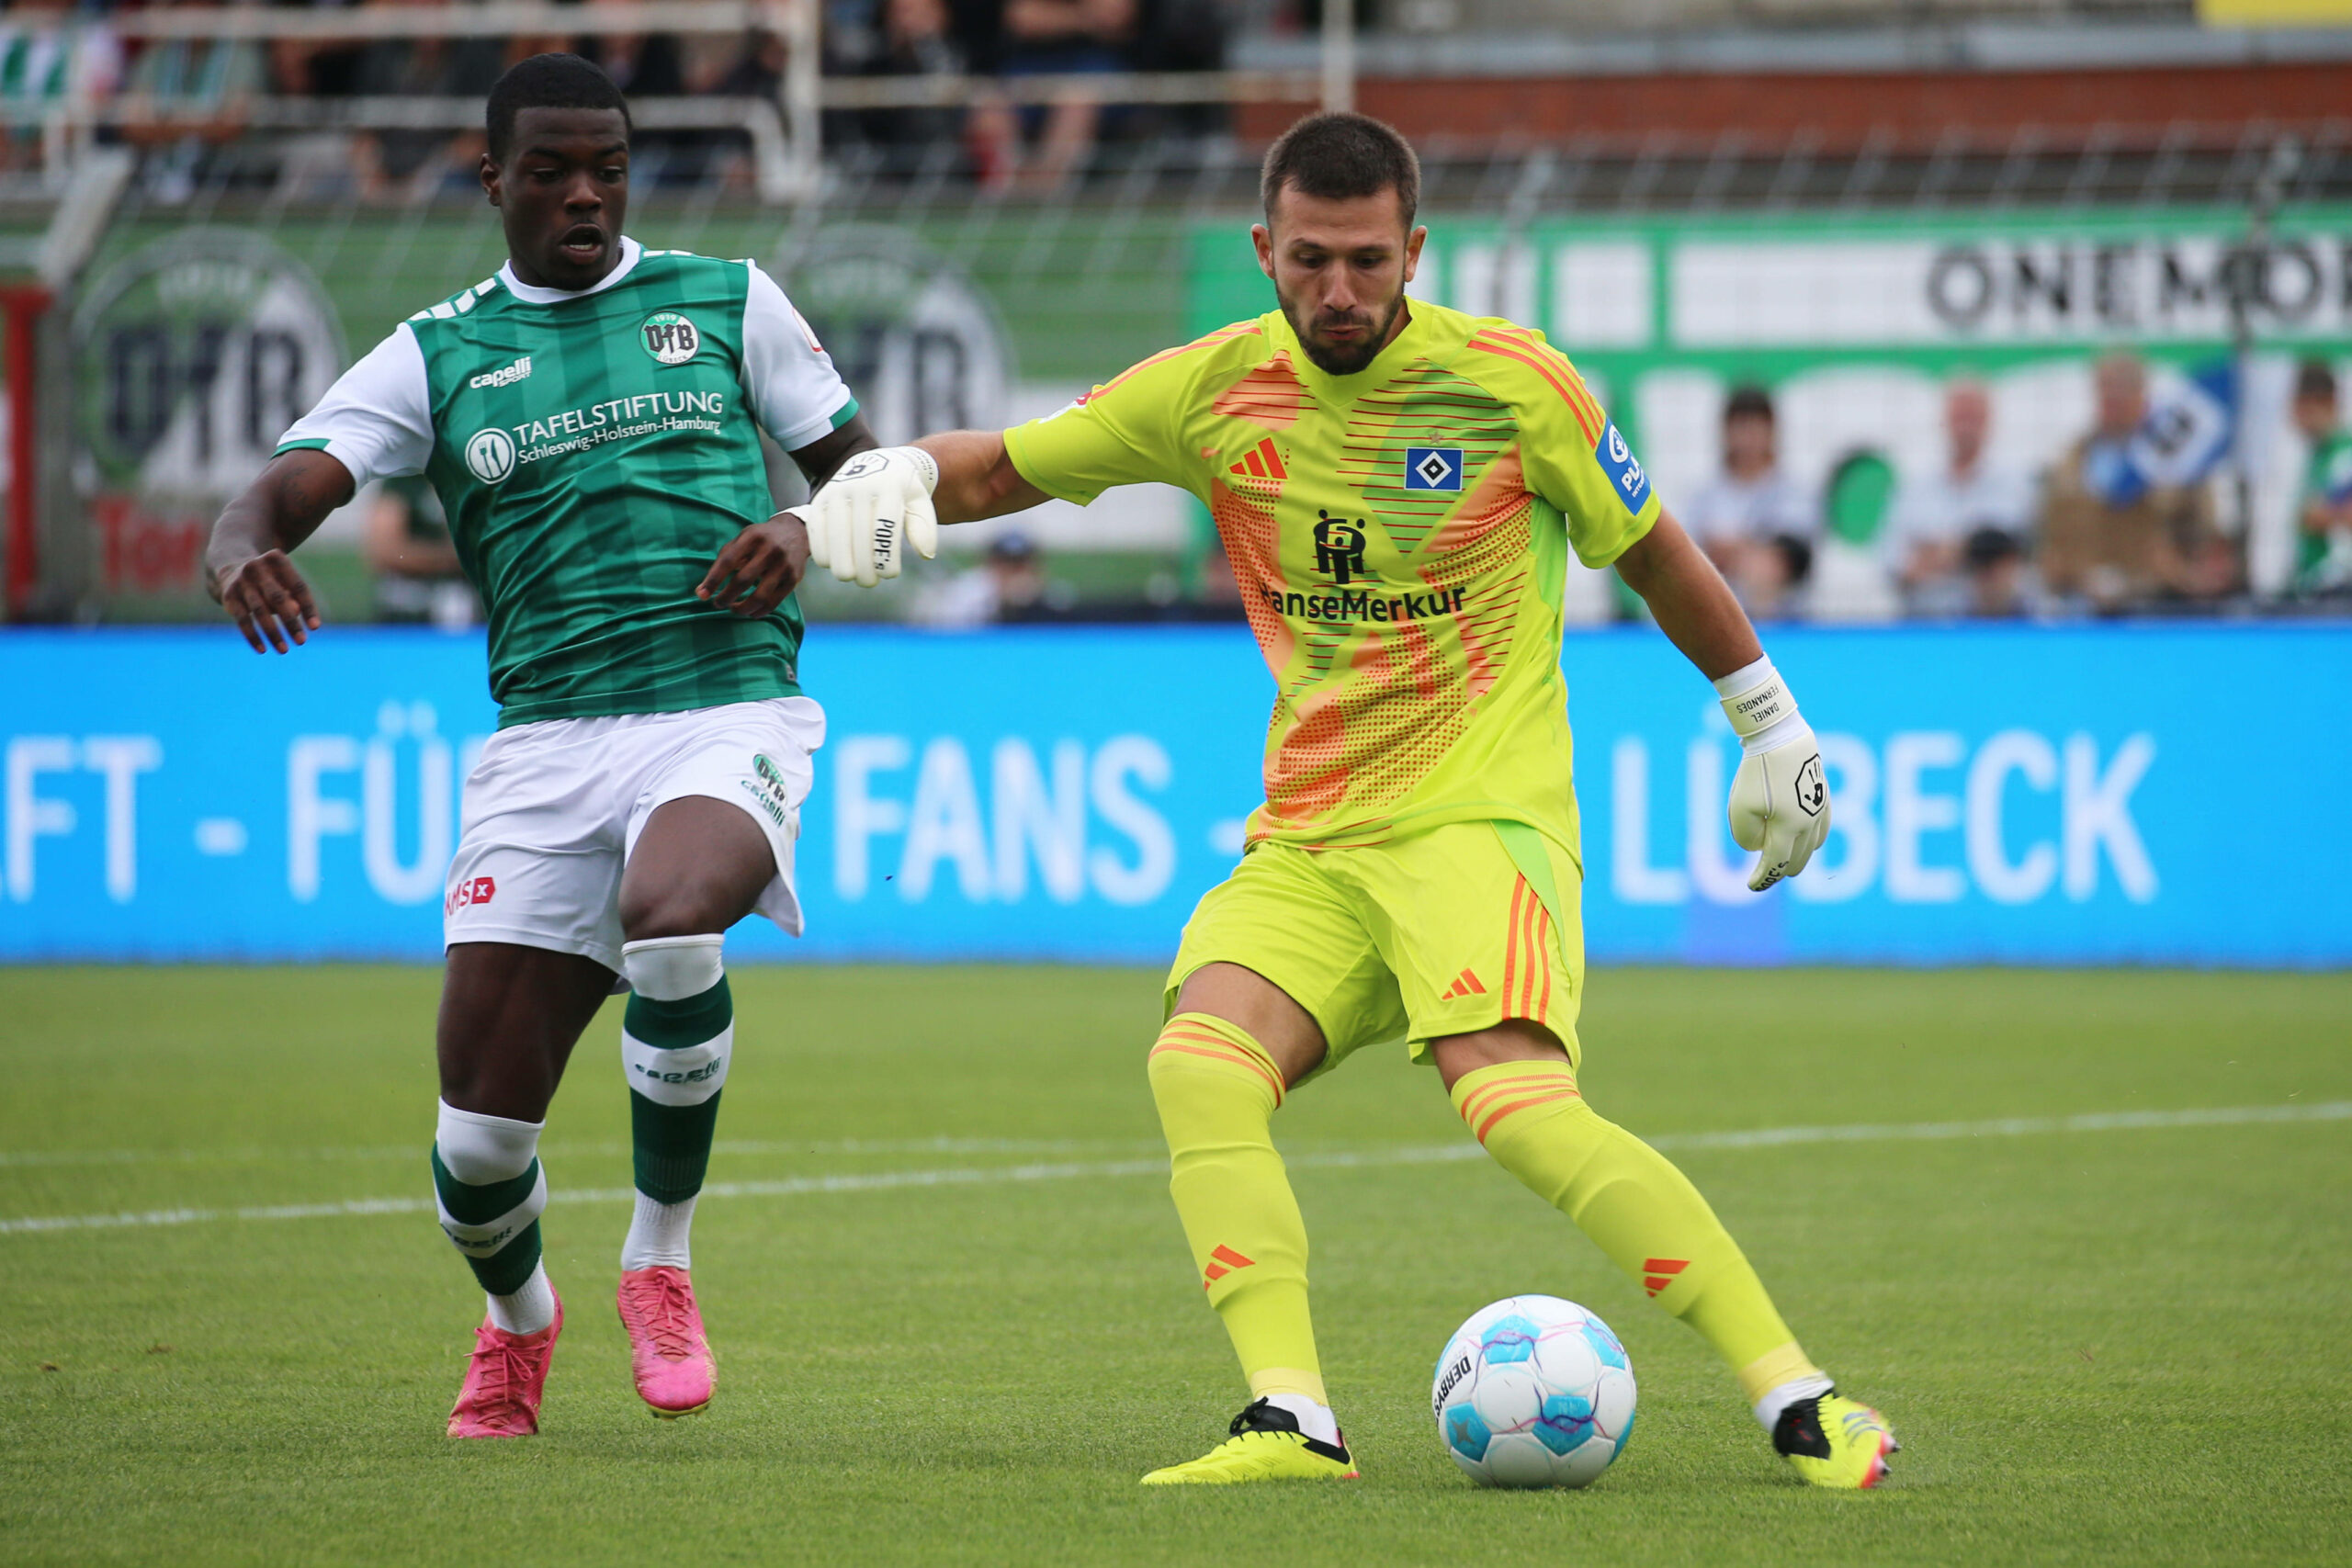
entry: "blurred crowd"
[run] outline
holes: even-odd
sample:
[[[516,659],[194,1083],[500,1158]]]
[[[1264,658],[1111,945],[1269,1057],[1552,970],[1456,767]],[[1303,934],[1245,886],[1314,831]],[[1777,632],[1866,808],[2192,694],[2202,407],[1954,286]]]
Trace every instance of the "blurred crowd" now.
[[[13,0],[0,15],[0,104],[9,118],[7,162],[21,167],[38,155],[46,114],[62,107],[103,110],[112,122],[105,132],[145,152],[142,166],[151,192],[167,197],[204,177],[271,183],[345,180],[366,197],[417,197],[472,183],[483,137],[475,128],[362,130],[325,139],[277,139],[270,147],[234,146],[249,129],[254,98],[481,98],[505,66],[533,52],[565,49],[596,60],[632,96],[774,96],[784,68],[784,45],[771,35],[623,35],[560,32],[498,38],[398,38],[346,40],[129,38],[118,24],[128,12],[217,8],[221,0]],[[640,165],[656,179],[697,181],[712,174],[741,178],[740,140],[722,133],[670,131],[640,137]],[[275,0],[277,10],[453,9],[471,0]],[[581,0],[583,12],[605,0]]]
[[[936,159],[943,149],[956,149],[969,174],[984,186],[1055,187],[1080,172],[1098,138],[1204,133],[1222,122],[1209,107],[1107,107],[1075,79],[1119,73],[1209,71],[1224,64],[1230,19],[1227,0],[828,0],[825,12],[826,69],[835,75],[875,77],[971,74],[1001,83],[1042,76],[1066,79],[1049,104],[1021,107],[989,97],[967,108],[842,111],[830,118],[827,143],[865,145],[902,163]]]
[[[1781,467],[1777,414],[1770,394],[1758,386],[1735,389],[1723,405],[1721,462],[1713,479],[1676,507],[1682,522],[1758,618],[1802,616],[1828,621],[2199,612],[2240,599],[2247,588],[2245,530],[2225,530],[2227,470],[2187,480],[2152,473],[2141,455],[2152,418],[2149,367],[2138,355],[2118,350],[2094,366],[2095,419],[2044,472],[2010,471],[1990,457],[1994,401],[1985,385],[1963,378],[1947,384],[1943,405],[1944,461],[1939,469],[1900,481],[1882,455],[1860,450],[1836,465],[1818,493],[1795,483]],[[2344,431],[2336,374],[2328,363],[2313,359],[2298,367],[2291,408],[2301,463],[2291,506],[2296,559],[2289,596],[2310,600],[2352,595],[2352,435]]]
[[[569,50],[596,60],[632,97],[775,97],[786,62],[786,42],[775,35],[552,33],[499,38],[253,40],[214,38],[137,39],[119,24],[131,11],[215,7],[222,0],[9,0],[0,14],[0,109],[7,116],[6,163],[23,167],[39,157],[46,121],[64,107],[107,111],[108,134],[147,150],[151,181],[166,187],[198,178],[307,179],[330,167],[368,197],[428,195],[446,184],[469,185],[481,143],[479,131],[359,131],[328,158],[254,149],[225,152],[249,128],[254,98],[480,98],[508,63],[537,51]],[[997,82],[1044,76],[1063,79],[1049,103],[1023,107],[985,96],[968,107],[837,110],[827,117],[827,144],[866,148],[888,163],[951,164],[986,186],[1057,187],[1082,170],[1099,139],[1213,130],[1217,112],[1199,106],[1152,110],[1106,107],[1074,79],[1121,72],[1214,70],[1223,65],[1231,0],[822,0],[823,69],[849,78],[968,74]],[[640,173],[668,183],[743,178],[739,138],[721,132],[665,132],[640,137]],[[458,9],[475,0],[273,0],[279,10]],[[571,0],[585,12],[607,0]]]

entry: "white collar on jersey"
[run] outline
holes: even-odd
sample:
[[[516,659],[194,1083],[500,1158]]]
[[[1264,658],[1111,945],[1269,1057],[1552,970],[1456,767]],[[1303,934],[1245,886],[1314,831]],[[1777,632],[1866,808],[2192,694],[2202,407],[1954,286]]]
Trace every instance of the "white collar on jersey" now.
[[[632,271],[644,252],[639,243],[625,235],[620,238],[620,254],[618,262],[605,276],[589,288],[574,291],[529,285],[520,282],[513,272],[511,261],[501,265],[498,275],[501,283],[521,301],[537,304],[553,304],[587,297],[616,286]]]

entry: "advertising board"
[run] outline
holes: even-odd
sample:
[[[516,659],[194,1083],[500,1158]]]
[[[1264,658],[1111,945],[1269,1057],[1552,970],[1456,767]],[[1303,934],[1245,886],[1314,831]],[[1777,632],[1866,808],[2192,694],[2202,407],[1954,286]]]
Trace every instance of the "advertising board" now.
[[[2310,624],[1774,631],[1769,641],[1821,738],[1836,826],[1816,866],[1781,889],[1750,896],[1723,813],[1736,748],[1706,684],[1657,634],[1631,628],[1571,636],[1566,654],[1584,829],[1587,946],[1597,962],[2352,964],[2352,844],[2339,826],[2352,753],[2342,694],[2352,682],[2352,626]],[[469,756],[494,726],[478,637],[333,627],[289,658],[256,658],[228,629],[16,633],[1,638],[0,960],[434,958]],[[1232,865],[1256,788],[1270,682],[1240,627],[1042,628],[956,635],[819,626],[803,672],[830,717],[797,850],[808,935],[793,942],[755,919],[737,929],[739,957],[1166,961],[1194,900]]]

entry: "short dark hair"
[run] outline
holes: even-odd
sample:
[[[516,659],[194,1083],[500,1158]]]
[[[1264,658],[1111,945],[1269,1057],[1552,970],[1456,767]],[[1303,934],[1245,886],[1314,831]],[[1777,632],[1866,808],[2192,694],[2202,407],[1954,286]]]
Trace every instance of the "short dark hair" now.
[[[2297,400],[2335,400],[2338,391],[2337,378],[2332,367],[2324,360],[2306,359],[2298,366],[2294,395]]]
[[[1983,525],[1973,528],[1966,535],[1962,554],[1964,562],[1972,570],[1982,570],[2010,559],[2022,558],[2025,552],[2024,544],[2016,535],[1997,525]]]
[[[621,90],[598,65],[576,54],[548,51],[526,58],[505,71],[490,91],[486,107],[488,147],[493,160],[503,162],[508,153],[518,112],[530,107],[618,110],[627,128],[634,128]]]
[[[1768,422],[1775,421],[1775,410],[1770,393],[1760,386],[1750,384],[1736,388],[1726,400],[1723,412],[1724,422],[1741,417],[1758,417]]]
[[[1271,146],[1261,168],[1261,198],[1269,220],[1285,186],[1319,199],[1342,200],[1369,197],[1388,188],[1396,190],[1406,226],[1410,227],[1417,214],[1420,190],[1419,166],[1414,150],[1402,135],[1385,122],[1351,111],[1312,114],[1295,123]]]

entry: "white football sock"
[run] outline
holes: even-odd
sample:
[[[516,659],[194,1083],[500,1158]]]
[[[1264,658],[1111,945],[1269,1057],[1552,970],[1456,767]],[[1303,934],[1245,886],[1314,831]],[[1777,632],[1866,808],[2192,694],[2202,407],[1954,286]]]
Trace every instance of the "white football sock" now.
[[[1792,1404],[1831,1393],[1834,1385],[1828,1377],[1817,1374],[1795,1379],[1773,1388],[1756,1402],[1753,1413],[1769,1435],[1773,1432],[1782,1413]]]
[[[621,1267],[626,1272],[661,1266],[690,1269],[690,1229],[697,1198],[664,1204],[639,1191],[635,1196],[635,1211],[621,1253]]]
[[[488,1312],[494,1325],[508,1333],[525,1335],[534,1334],[553,1324],[556,1309],[555,1294],[542,1263],[518,1291],[509,1295],[487,1295]]]
[[[1303,1435],[1310,1438],[1335,1446],[1339,1445],[1339,1430],[1334,1413],[1329,1406],[1300,1393],[1278,1393],[1265,1396],[1269,1404],[1294,1416]]]

